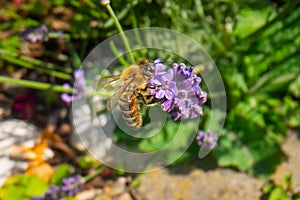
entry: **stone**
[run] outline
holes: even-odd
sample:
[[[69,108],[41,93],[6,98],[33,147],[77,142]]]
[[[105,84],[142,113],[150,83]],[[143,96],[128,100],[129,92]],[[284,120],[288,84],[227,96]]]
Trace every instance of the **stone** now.
[[[292,176],[292,187],[294,192],[300,191],[300,159],[299,154],[300,156],[300,150],[299,145],[300,147],[300,141],[299,139],[300,133],[295,131],[288,131],[287,137],[283,143],[282,145],[282,149],[284,152],[287,158],[277,168],[276,171],[272,177],[276,185],[282,185],[283,183],[283,178],[285,175],[290,173]]]
[[[90,190],[85,190],[80,192],[77,194],[76,195],[76,199],[79,200],[93,200],[97,198],[99,196],[103,194],[103,190],[101,189],[88,189]]]
[[[2,166],[0,169],[0,186],[6,181],[7,177],[13,173],[21,172],[25,170],[28,166],[28,162],[23,160],[14,160],[9,157],[14,145],[25,145],[29,146],[33,145],[35,140],[38,136],[39,133],[37,127],[34,125],[26,122],[22,120],[14,119],[8,119],[0,121],[0,166]]]
[[[194,200],[205,199],[209,200],[226,199],[230,199],[259,200],[261,194],[260,190],[266,181],[255,178],[243,173],[234,171],[230,169],[220,169],[220,168],[207,171],[198,168],[194,168],[189,173],[181,174],[170,173],[167,169],[162,169],[158,171],[145,174],[141,179],[140,186],[134,190],[139,199],[148,200],[156,199],[171,200]]]

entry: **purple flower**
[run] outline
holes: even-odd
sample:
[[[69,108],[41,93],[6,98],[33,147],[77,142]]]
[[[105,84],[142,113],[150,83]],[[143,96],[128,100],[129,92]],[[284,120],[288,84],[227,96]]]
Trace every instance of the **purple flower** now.
[[[71,177],[63,179],[61,188],[55,185],[51,185],[49,189],[44,193],[44,196],[35,196],[30,198],[30,200],[59,200],[64,198],[62,197],[66,197],[68,196],[70,197],[75,195],[78,191],[82,189],[83,185],[82,179],[81,175],[76,175],[73,177]]]
[[[74,73],[75,81],[72,95],[70,95],[67,93],[63,93],[61,94],[61,98],[65,103],[69,104],[73,101],[76,101],[84,99],[87,95],[86,88],[86,82],[84,76],[84,71],[82,70],[75,70]],[[65,88],[70,88],[70,84],[66,83],[62,86]]]
[[[41,25],[43,26],[33,28],[29,28],[23,32],[21,33],[21,37],[25,40],[29,42],[35,43],[38,42],[48,41],[49,39],[49,34],[52,33],[57,33],[57,36],[60,37],[62,36],[62,32],[60,31],[53,31],[49,30],[47,26],[45,25]]]
[[[217,142],[218,136],[216,133],[209,131],[205,132],[205,131],[200,130],[197,136],[196,137],[196,138],[198,145],[204,148],[212,149],[216,146]]]
[[[165,84],[160,86],[156,91],[155,97],[158,99],[167,98],[165,99],[172,100],[178,92],[176,87],[176,83],[173,81],[168,81],[170,82],[165,82]]]
[[[46,25],[42,25],[42,26],[34,28],[30,28],[21,33],[21,37],[27,41],[35,43],[35,42],[48,41],[49,37],[48,39],[49,30]]]
[[[203,114],[201,105],[205,103],[206,101],[207,94],[201,89],[200,85],[201,79],[193,73],[193,67],[186,67],[186,65],[182,63],[180,64],[174,63],[173,68],[166,70],[166,66],[162,64],[161,58],[154,61],[154,77],[149,81],[148,85],[152,87],[149,88],[156,88],[150,90],[151,95],[155,96],[157,102],[161,102],[162,109],[170,114],[172,120],[195,118]]]
[[[76,176],[63,179],[63,183],[62,187],[61,187],[63,191],[68,195],[66,196],[74,196],[78,191],[82,189],[83,185],[82,179],[81,175],[76,175]]]

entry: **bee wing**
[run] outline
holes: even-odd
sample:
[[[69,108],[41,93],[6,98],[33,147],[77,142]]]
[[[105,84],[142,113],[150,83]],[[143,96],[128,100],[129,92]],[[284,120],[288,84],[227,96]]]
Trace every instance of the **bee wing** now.
[[[113,82],[118,80],[120,77],[120,75],[113,75],[111,76],[105,77],[97,79],[92,85],[93,88],[97,90],[101,89],[101,88],[106,86]]]
[[[93,86],[94,89],[99,90],[103,90],[108,89],[108,86],[112,86],[113,87],[109,89],[119,88],[107,101],[106,107],[108,111],[112,110],[118,103],[119,100],[123,92],[127,90],[128,86],[131,82],[129,81],[125,84],[121,81],[117,81],[120,80],[120,75],[113,75],[107,77],[101,78],[95,81],[92,86]],[[113,85],[117,85],[118,86],[113,86]],[[123,83],[123,85],[119,86]]]
[[[119,90],[115,92],[107,101],[107,110],[109,111],[111,110],[117,105],[118,101],[123,93],[127,90],[128,86],[131,83],[128,83],[124,85],[118,89]]]

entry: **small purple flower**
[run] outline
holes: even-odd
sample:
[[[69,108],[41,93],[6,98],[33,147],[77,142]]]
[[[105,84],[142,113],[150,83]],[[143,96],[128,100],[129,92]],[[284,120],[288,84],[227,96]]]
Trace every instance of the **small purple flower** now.
[[[162,59],[161,58],[157,58],[156,61],[155,59],[153,63],[155,64],[162,63]]]
[[[62,32],[60,31],[53,31],[49,30],[47,26],[46,25],[42,25],[42,26],[34,28],[29,28],[23,32],[21,33],[21,37],[25,40],[29,42],[35,43],[38,42],[48,41],[49,39],[49,35],[55,33],[57,34],[57,37],[61,37],[62,36]]]
[[[61,98],[65,103],[70,104],[71,103],[73,98],[72,99],[72,95],[71,97],[68,93],[62,93],[61,96]],[[63,87],[67,89],[68,88],[70,88],[70,85],[68,83],[64,83],[66,84],[63,84]]]
[[[44,196],[35,196],[30,198],[30,200],[60,200],[64,198],[62,197],[70,197],[75,195],[78,191],[82,189],[83,185],[82,179],[81,175],[75,175],[75,176],[63,179],[61,188],[55,185],[51,185],[49,189],[44,193]]]
[[[21,32],[21,37],[27,41],[35,43],[36,42],[44,41],[48,41],[49,37],[48,39],[49,30],[46,25],[42,25],[42,26],[34,28],[30,28],[25,31],[22,34]]]
[[[172,120],[195,118],[203,114],[201,105],[205,103],[206,101],[207,94],[201,89],[200,85],[201,79],[193,73],[193,67],[186,67],[186,65],[182,63],[180,64],[174,63],[172,69],[166,70],[166,66],[162,64],[161,58],[154,61],[154,74],[153,78],[149,81],[148,85],[155,89],[150,90],[151,95],[155,96],[157,102],[161,102],[162,109],[170,114]]]
[[[82,179],[81,175],[77,175],[75,176],[63,179],[62,183],[63,181],[62,189],[67,195],[68,196],[74,196],[78,191],[82,189],[83,185]]]
[[[197,136],[196,137],[196,138],[198,145],[204,148],[212,149],[216,146],[217,142],[218,136],[216,133],[209,131],[205,132],[205,131],[200,130]]]
[[[74,84],[72,96],[67,93],[63,93],[61,94],[61,98],[65,103],[69,104],[73,101],[76,101],[84,99],[87,95],[86,86],[86,81],[84,77],[84,71],[80,69],[74,71],[75,82]],[[66,83],[62,86],[65,88],[70,88],[70,84]]]

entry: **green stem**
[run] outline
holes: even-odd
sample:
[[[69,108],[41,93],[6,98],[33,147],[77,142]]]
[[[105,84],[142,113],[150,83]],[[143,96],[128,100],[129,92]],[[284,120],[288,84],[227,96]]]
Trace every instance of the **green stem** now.
[[[0,76],[0,82],[7,83],[9,83],[17,85],[34,89],[45,90],[50,90],[56,92],[65,92],[70,93],[72,92],[72,88],[64,88],[63,86],[59,85],[54,85],[46,83],[37,82],[33,81],[16,79],[8,77],[2,76]]]
[[[66,38],[66,43],[69,50],[71,54],[71,61],[73,65],[76,69],[79,69],[81,65],[81,60],[74,46],[74,45],[70,39],[70,37],[68,36],[64,38]]]
[[[7,83],[29,88],[41,90],[49,90],[55,92],[59,92],[63,93],[64,92],[68,93],[72,93],[73,88],[66,88],[60,85],[56,85],[45,83],[27,80],[23,80],[17,79],[12,78],[3,76],[0,75],[0,82],[8,84]],[[89,91],[91,90],[87,91],[88,96],[98,95],[100,96],[107,97],[111,97],[112,94],[110,93],[105,93],[96,91]]]
[[[122,55],[118,50],[116,46],[113,41],[110,41],[109,44],[111,49],[115,56],[117,56],[117,58],[121,64],[125,66],[129,66],[129,65]]]
[[[62,70],[66,73],[71,73],[73,70],[70,68],[66,68],[62,66],[57,65],[50,62],[45,62],[39,59],[23,55],[19,55],[18,53],[13,52],[9,52],[5,50],[1,49],[0,50],[0,55],[3,57],[15,58],[15,59],[19,60],[21,66],[25,65],[33,68],[38,67],[42,69],[45,69],[58,70],[58,71]],[[58,54],[62,61],[66,61],[67,60],[67,56],[66,55]]]
[[[245,39],[256,39],[258,35],[259,35],[266,30],[271,26],[282,19],[286,17],[286,15],[290,14],[292,10],[298,6],[299,2],[297,1],[291,1],[291,3],[282,11],[274,18],[270,21],[269,21],[263,26],[257,30],[253,33],[247,36]]]
[[[125,47],[128,52],[129,56],[130,59],[132,64],[135,64],[136,62],[134,57],[130,46],[126,36],[119,21],[112,8],[110,5],[111,4],[109,4],[105,5],[106,8],[113,19],[116,26],[116,28],[117,28],[124,43]]]
[[[100,167],[93,172],[93,173],[86,176],[82,178],[83,183],[85,183],[97,176],[103,172],[107,167],[106,166],[102,166]]]
[[[132,2],[127,4],[125,5],[127,6],[123,7],[123,8],[119,13],[118,11],[117,18],[117,19],[122,20],[124,17],[130,15],[128,14],[131,9],[133,9],[133,7]],[[114,20],[111,18],[109,19],[103,24],[99,23],[98,27],[102,29],[106,29],[111,28],[114,24]]]
[[[68,80],[72,77],[70,75],[62,72],[55,71],[52,69],[50,69],[54,67],[54,65],[50,63],[40,62],[36,60],[28,58],[28,57],[25,58],[24,56],[20,57],[16,57],[8,54],[2,52],[4,51],[0,51],[1,58],[6,61],[23,67],[29,69],[33,69],[40,72],[47,74],[54,77],[62,79]],[[44,66],[46,67],[42,68],[35,66],[35,64],[45,64]],[[49,69],[45,68],[48,67]],[[38,62],[40,63],[37,63]]]
[[[203,8],[202,1],[200,0],[195,0],[195,8],[196,12],[202,21],[203,26],[204,28],[208,34],[208,36],[211,40],[216,46],[220,52],[224,53],[226,52],[226,48],[225,47],[222,43],[214,34],[206,20],[205,15]]]

